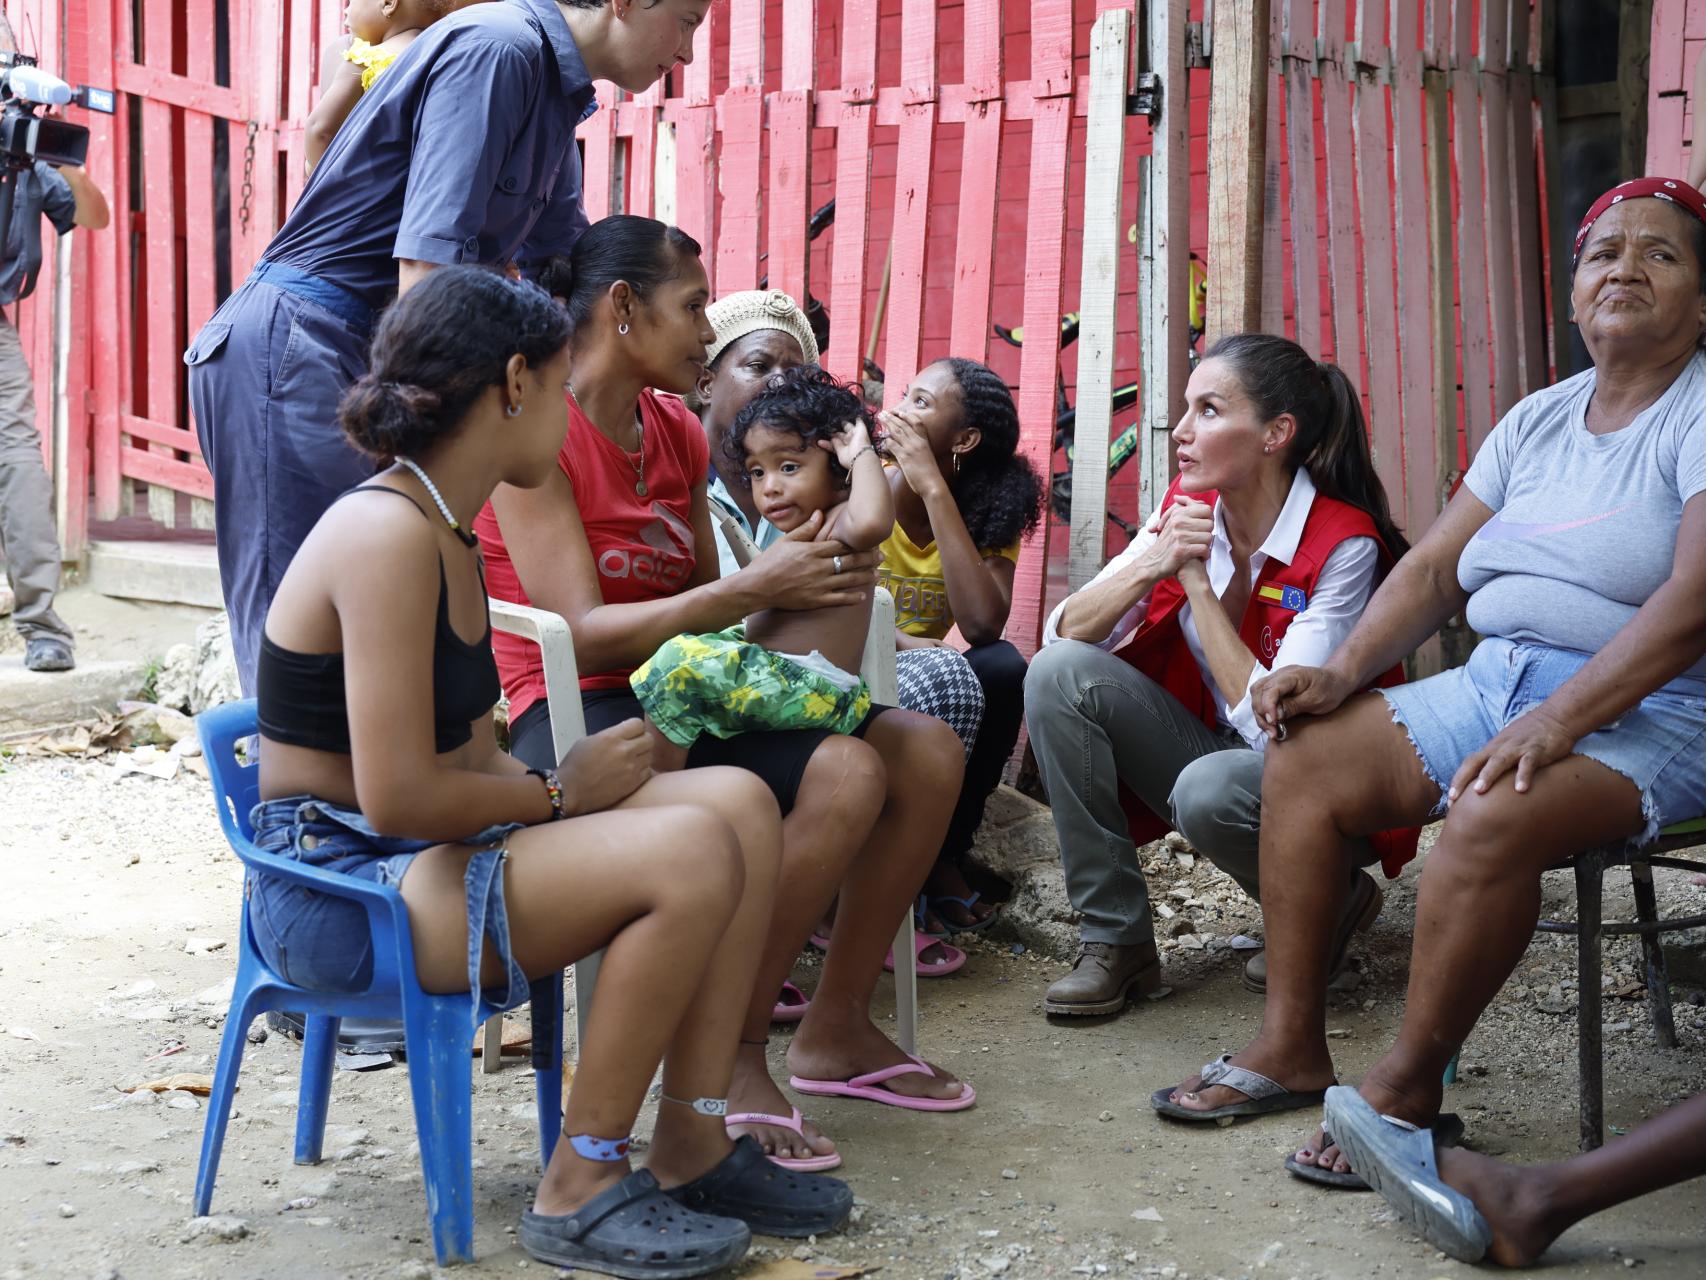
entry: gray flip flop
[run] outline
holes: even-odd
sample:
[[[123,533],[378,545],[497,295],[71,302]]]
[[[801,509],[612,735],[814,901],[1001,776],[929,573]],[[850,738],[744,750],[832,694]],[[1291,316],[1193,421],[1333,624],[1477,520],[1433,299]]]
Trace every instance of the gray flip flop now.
[[[1351,1087],[1335,1086],[1327,1091],[1324,1106],[1325,1122],[1354,1166],[1407,1224],[1433,1245],[1459,1261],[1472,1263],[1482,1261],[1492,1241],[1492,1229],[1471,1200],[1444,1182],[1438,1173],[1433,1132],[1378,1113]]]
[[[732,1152],[704,1175],[664,1193],[690,1209],[715,1216],[740,1219],[758,1233],[778,1237],[801,1238],[830,1232],[845,1223],[853,1206],[853,1192],[843,1181],[820,1174],[790,1171],[771,1162],[756,1139],[747,1134],[738,1139]]]
[[[665,1194],[650,1171],[633,1172],[570,1215],[550,1216],[523,1212],[519,1239],[528,1253],[541,1262],[567,1269],[579,1268],[632,1280],[683,1280],[715,1272],[736,1263],[747,1251],[752,1233],[744,1222],[692,1212]]]
[[[1297,1178],[1337,1190],[1354,1191],[1367,1191],[1372,1189],[1363,1177],[1354,1170],[1342,1173],[1311,1163],[1300,1163],[1294,1155],[1284,1160],[1284,1169]],[[1453,1147],[1459,1144],[1465,1130],[1460,1117],[1454,1113],[1442,1113],[1437,1117],[1433,1130],[1436,1147]],[[1329,1145],[1334,1145],[1328,1133]]]
[[[1312,1107],[1321,1104],[1325,1090],[1294,1091],[1259,1073],[1231,1064],[1231,1054],[1224,1054],[1201,1069],[1199,1090],[1216,1085],[1222,1085],[1244,1093],[1247,1100],[1206,1111],[1187,1108],[1171,1100],[1170,1096],[1178,1086],[1168,1086],[1154,1092],[1151,1098],[1152,1106],[1156,1112],[1169,1118],[1195,1123],[1269,1114]]]

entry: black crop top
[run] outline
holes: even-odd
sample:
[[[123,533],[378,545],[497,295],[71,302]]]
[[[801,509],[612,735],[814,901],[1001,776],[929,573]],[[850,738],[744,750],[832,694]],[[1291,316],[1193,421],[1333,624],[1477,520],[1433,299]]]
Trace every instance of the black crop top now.
[[[276,645],[263,631],[257,670],[258,726],[263,737],[285,744],[344,754],[351,751],[343,652],[301,654]],[[466,744],[471,738],[471,722],[490,713],[502,691],[492,651],[490,621],[482,640],[471,645],[461,640],[449,622],[447,583],[441,554],[439,562],[440,583],[433,656],[433,691],[436,752],[442,754]],[[384,486],[368,485],[349,490],[388,492],[412,502],[430,522],[432,518],[410,495]],[[479,577],[484,590],[483,568]]]

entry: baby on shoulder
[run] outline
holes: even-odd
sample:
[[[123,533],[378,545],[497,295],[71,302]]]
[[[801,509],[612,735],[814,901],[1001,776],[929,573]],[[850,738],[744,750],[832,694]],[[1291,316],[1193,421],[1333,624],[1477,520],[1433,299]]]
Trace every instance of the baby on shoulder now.
[[[676,750],[659,752],[659,760],[685,761],[686,751],[703,732],[726,739],[750,731],[821,728],[840,733],[854,732],[871,712],[871,693],[857,674],[869,624],[871,601],[868,595],[859,604],[801,611],[764,609],[721,633],[679,636],[667,642],[630,677],[651,729]],[[807,366],[777,375],[739,414],[728,433],[726,447],[740,480],[751,488],[760,514],[783,533],[796,530],[822,511],[824,518],[815,540],[839,543],[851,553],[875,548],[891,533],[895,517],[891,492],[871,438],[874,422],[856,393],[819,368]]]

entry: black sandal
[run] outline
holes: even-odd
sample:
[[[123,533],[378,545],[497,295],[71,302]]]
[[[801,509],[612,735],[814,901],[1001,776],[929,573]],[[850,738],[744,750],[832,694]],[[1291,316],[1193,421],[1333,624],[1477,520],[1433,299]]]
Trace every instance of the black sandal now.
[[[756,1139],[747,1134],[738,1139],[732,1152],[704,1175],[663,1193],[690,1209],[712,1215],[739,1219],[761,1234],[779,1237],[799,1238],[826,1233],[840,1227],[850,1215],[854,1198],[851,1189],[841,1180],[820,1174],[789,1171],[770,1161]]]
[[[751,1232],[744,1222],[693,1212],[660,1190],[656,1178],[646,1170],[633,1172],[571,1214],[551,1216],[523,1212],[519,1239],[527,1252],[541,1262],[567,1269],[579,1268],[634,1280],[684,1280],[718,1271],[742,1259],[750,1244]]]

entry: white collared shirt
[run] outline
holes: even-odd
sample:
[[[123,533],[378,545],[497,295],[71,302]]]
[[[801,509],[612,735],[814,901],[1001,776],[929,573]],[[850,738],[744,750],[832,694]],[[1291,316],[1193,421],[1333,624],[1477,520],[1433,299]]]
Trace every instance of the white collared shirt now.
[[[1351,632],[1366,606],[1374,588],[1379,556],[1377,540],[1365,536],[1345,539],[1328,555],[1306,605],[1289,624],[1270,666],[1265,666],[1258,655],[1237,703],[1230,702],[1215,683],[1188,602],[1181,611],[1180,622],[1186,643],[1215,702],[1219,721],[1235,730],[1253,750],[1264,750],[1267,740],[1251,709],[1250,688],[1273,670],[1287,666],[1319,666]],[[1252,588],[1269,559],[1292,563],[1317,491],[1305,467],[1298,469],[1282,510],[1264,543],[1251,557],[1248,571]],[[1223,595],[1234,574],[1232,551],[1224,520],[1224,504],[1215,504],[1211,546],[1207,567],[1211,587],[1216,597]],[[1127,566],[1157,540],[1162,512],[1158,509],[1124,551],[1112,559],[1087,586],[1097,585]],[[1123,646],[1137,630],[1148,608],[1147,594],[1129,609],[1097,645],[1111,652]],[[1042,642],[1048,645],[1060,639],[1058,629],[1065,601],[1049,615]]]

